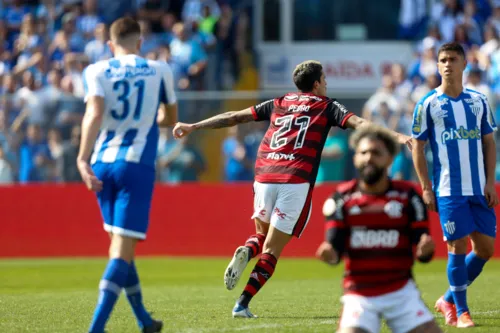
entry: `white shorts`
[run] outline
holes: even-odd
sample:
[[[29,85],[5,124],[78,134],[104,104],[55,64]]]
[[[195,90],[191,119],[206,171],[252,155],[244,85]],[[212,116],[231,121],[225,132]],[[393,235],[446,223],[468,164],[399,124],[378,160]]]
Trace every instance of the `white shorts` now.
[[[422,300],[414,281],[410,280],[404,287],[394,292],[379,296],[371,297],[367,297],[356,295],[346,295],[341,298],[343,305],[343,310],[339,325],[339,328],[351,328],[356,327],[361,328],[371,333],[377,333],[380,331],[381,321],[384,318],[391,329],[393,333],[406,333],[417,327],[434,319],[432,314]]]
[[[287,234],[299,237],[308,223],[311,211],[311,204],[312,190],[309,183],[292,184],[270,183],[262,183],[254,181],[254,212],[251,219],[258,218],[265,223],[269,223],[277,229]]]

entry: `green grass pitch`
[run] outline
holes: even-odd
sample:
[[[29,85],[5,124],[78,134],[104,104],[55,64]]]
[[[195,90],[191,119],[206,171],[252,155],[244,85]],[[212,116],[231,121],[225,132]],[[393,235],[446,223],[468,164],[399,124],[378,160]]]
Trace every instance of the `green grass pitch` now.
[[[223,284],[223,272],[229,259],[187,258],[157,258],[145,257],[137,260],[146,305],[156,318],[164,320],[165,324],[164,332],[200,333],[209,332],[333,332],[338,322],[340,311],[339,298],[341,294],[340,283],[342,267],[331,268],[314,259],[283,259],[278,263],[275,275],[251,303],[251,310],[261,318],[248,320],[231,318],[231,310],[246,281],[255,261],[251,262],[235,290],[227,291]],[[96,259],[0,260],[0,332],[10,333],[37,332],[57,333],[72,332],[86,332],[97,298],[97,285],[106,263],[104,258]],[[469,289],[468,296],[472,315],[479,327],[473,329],[473,333],[486,332],[491,333],[500,332],[500,291],[498,284],[500,273],[500,261],[493,261],[487,264],[481,276]],[[447,286],[446,261],[436,261],[428,265],[415,265],[415,276],[425,302],[431,307]],[[109,333],[140,332],[123,293],[106,328]],[[443,326],[445,332],[463,331]],[[442,325],[444,319],[438,315],[437,320]],[[385,326],[381,332],[390,332]]]

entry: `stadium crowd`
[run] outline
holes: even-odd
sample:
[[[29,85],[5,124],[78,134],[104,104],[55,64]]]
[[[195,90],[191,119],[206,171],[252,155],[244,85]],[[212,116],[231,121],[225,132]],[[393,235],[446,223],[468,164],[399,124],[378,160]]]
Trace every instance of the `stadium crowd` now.
[[[84,111],[83,97],[84,93],[83,70],[87,65],[112,56],[106,42],[108,38],[108,27],[117,18],[130,15],[139,19],[143,34],[142,56],[152,59],[167,61],[171,66],[178,90],[204,90],[206,82],[210,82],[210,89],[229,89],[239,76],[239,56],[250,29],[245,28],[249,21],[248,1],[220,0],[3,0],[0,4],[0,183],[51,181],[79,181],[75,163],[80,137],[80,125]],[[227,67],[231,70],[221,70]]]
[[[240,53],[250,39],[249,1],[223,0],[39,0],[3,0],[0,27],[0,83],[0,183],[47,181],[79,181],[75,163],[80,133],[80,123],[84,112],[82,71],[86,65],[111,56],[107,44],[107,27],[113,20],[124,15],[133,15],[139,18],[143,34],[143,57],[168,61],[174,72],[178,90],[203,90],[209,85],[211,89],[230,89],[240,74]],[[410,133],[413,110],[416,102],[441,83],[437,68],[436,51],[442,43],[459,40],[467,51],[468,66],[464,78],[466,87],[482,92],[488,97],[496,120],[500,120],[500,0],[452,0],[432,1],[430,7],[426,1],[401,0],[399,38],[415,43],[415,59],[407,66],[396,64],[384,75],[380,87],[367,101],[361,113],[363,117],[403,133]],[[165,129],[161,134],[158,155],[158,180],[165,182],[197,181],[206,167],[206,158],[194,142],[175,141]],[[249,181],[253,179],[253,165],[259,143],[265,131],[265,126],[255,125],[231,129],[221,148],[224,159],[224,181]],[[343,180],[350,176],[350,157],[347,132],[333,129],[326,142],[317,182]],[[415,180],[409,150],[403,150],[392,165],[391,174],[396,179]],[[180,105],[180,116],[187,122],[193,114],[190,105]],[[196,107],[194,112],[204,112]]]

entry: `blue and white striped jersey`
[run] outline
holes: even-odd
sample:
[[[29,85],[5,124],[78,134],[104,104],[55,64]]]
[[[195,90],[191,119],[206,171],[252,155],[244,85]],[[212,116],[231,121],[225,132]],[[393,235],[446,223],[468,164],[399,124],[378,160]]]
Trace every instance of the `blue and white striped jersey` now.
[[[159,135],[156,119],[160,103],[169,104],[177,103],[172,72],[168,64],[163,62],[148,60],[135,55],[127,55],[97,62],[87,67],[83,73],[85,93],[85,101],[91,96],[100,96],[104,98],[105,104],[104,118],[91,160],[91,165],[97,162],[112,163],[120,160],[154,166],[155,162]]]
[[[444,94],[439,87],[429,93],[418,102],[415,108],[412,126],[412,137],[421,140],[429,140],[433,158],[433,187],[437,196],[457,196],[484,195],[484,188],[486,180],[481,137],[497,130],[486,96],[481,93],[465,88],[458,98],[452,98]]]

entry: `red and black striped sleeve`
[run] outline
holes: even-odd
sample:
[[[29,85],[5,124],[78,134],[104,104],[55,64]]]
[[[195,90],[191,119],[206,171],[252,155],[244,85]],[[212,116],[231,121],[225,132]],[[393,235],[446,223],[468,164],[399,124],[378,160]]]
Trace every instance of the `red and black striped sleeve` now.
[[[339,259],[345,251],[346,243],[347,231],[346,225],[344,220],[343,205],[344,202],[340,193],[336,192],[326,200],[323,206],[323,214],[326,220],[325,227],[325,238],[333,247],[338,254]]]
[[[251,107],[252,113],[255,121],[259,121],[270,120],[272,112],[274,108],[274,99],[271,99]]]
[[[414,189],[410,189],[408,193],[409,206],[408,207],[408,218],[410,223],[412,239],[412,244],[418,244],[422,235],[425,234],[430,234],[430,230],[427,210],[422,198]]]
[[[331,126],[336,126],[345,129],[347,120],[348,119],[355,114],[348,111],[346,107],[335,99],[330,99],[326,108],[326,112],[329,122]]]

